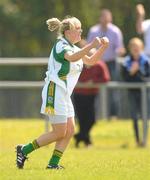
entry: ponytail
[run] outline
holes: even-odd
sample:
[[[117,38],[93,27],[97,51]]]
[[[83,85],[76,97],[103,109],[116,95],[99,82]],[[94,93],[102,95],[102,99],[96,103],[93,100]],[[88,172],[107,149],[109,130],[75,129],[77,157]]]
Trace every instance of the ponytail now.
[[[52,32],[56,30],[57,32],[59,30],[61,23],[61,21],[59,19],[55,18],[50,18],[52,19],[48,19],[46,22],[47,26],[48,24],[48,29]]]

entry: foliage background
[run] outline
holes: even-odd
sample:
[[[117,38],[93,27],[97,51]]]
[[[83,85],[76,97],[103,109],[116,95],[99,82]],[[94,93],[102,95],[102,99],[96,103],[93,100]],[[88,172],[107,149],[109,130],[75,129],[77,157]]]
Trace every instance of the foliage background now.
[[[55,38],[54,34],[49,32],[45,23],[46,20],[51,17],[57,17],[61,19],[67,15],[72,15],[78,17],[81,21],[83,25],[84,31],[83,36],[86,37],[89,27],[94,24],[98,22],[99,13],[101,8],[108,8],[113,12],[114,23],[120,27],[123,32],[124,36],[125,44],[133,36],[137,35],[135,31],[135,5],[142,2],[145,7],[147,16],[149,16],[150,0],[128,0],[124,1],[116,0],[82,0],[78,1],[70,0],[28,0],[24,1],[16,0],[1,0],[0,3],[0,56],[5,57],[21,57],[19,56],[28,57],[34,57],[47,57],[49,54],[50,48]]]

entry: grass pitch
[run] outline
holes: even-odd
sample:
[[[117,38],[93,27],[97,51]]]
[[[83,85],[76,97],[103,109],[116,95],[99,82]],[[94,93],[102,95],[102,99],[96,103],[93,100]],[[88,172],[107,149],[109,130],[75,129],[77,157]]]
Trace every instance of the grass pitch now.
[[[104,121],[98,121],[92,131],[92,140],[94,145],[89,148],[85,148],[82,143],[79,149],[74,148],[74,140],[72,140],[68,148],[64,154],[61,163],[67,169],[63,170],[46,170],[45,167],[46,167],[50,157],[53,150],[54,145],[50,145],[42,148],[34,152],[29,155],[29,160],[25,163],[25,167],[22,171],[17,169],[15,163],[16,156],[15,151],[15,146],[18,144],[28,143],[37,137],[44,132],[45,128],[45,124],[44,120],[34,119],[24,120],[11,119],[7,120],[0,120],[0,180],[51,180],[83,180],[81,179],[90,180],[150,180],[150,144],[148,141],[148,146],[145,148],[140,148],[136,147],[133,136],[132,121],[112,121],[108,122]]]

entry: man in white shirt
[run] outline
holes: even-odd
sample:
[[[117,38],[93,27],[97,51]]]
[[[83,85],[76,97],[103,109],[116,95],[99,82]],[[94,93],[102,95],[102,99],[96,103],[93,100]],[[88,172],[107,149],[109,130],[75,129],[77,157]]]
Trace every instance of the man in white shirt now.
[[[143,5],[141,4],[137,4],[136,7],[136,29],[137,33],[142,34],[143,34],[144,38],[144,52],[150,59],[150,17],[149,19],[145,19],[145,10]],[[150,89],[148,89],[148,94],[147,92],[148,99],[147,97],[148,101],[148,106],[149,108],[150,104]],[[148,118],[150,119],[150,109],[148,108]]]
[[[150,19],[145,19],[145,10],[143,5],[141,4],[137,4],[136,8],[136,12],[137,16],[135,17],[137,17],[136,22],[136,29],[137,33],[145,35],[144,36],[145,47],[144,50],[145,54],[149,56],[150,58]]]

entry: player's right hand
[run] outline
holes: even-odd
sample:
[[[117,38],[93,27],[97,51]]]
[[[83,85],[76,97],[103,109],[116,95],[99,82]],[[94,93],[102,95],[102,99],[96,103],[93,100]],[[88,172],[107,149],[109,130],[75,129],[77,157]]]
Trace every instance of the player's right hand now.
[[[101,39],[100,37],[101,45],[108,47],[109,45],[109,39],[106,37],[102,37]]]

